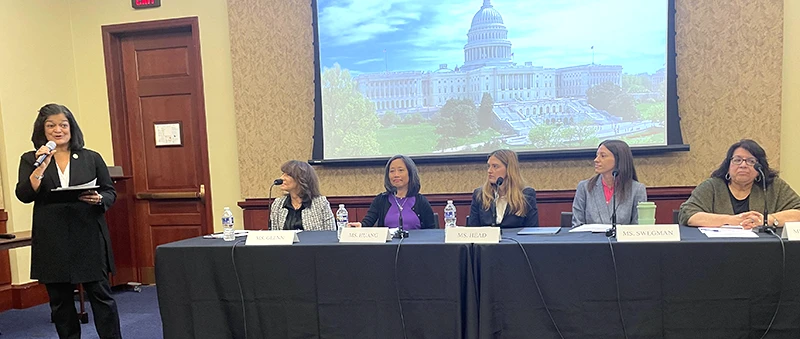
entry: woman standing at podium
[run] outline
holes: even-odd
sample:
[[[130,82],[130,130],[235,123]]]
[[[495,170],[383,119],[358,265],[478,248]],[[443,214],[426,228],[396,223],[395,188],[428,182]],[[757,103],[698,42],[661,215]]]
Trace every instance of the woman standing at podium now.
[[[307,163],[296,160],[290,160],[281,166],[282,175],[280,189],[285,192],[284,196],[275,199],[271,205],[270,218],[270,229],[275,230],[336,230],[335,218],[331,210],[330,205],[326,197],[321,195],[318,178],[312,166]]]
[[[45,284],[49,297],[53,320],[60,338],[79,338],[81,330],[77,312],[75,308],[73,292],[76,284],[82,284],[89,298],[97,331],[100,338],[121,338],[119,318],[116,302],[111,296],[108,277],[115,269],[109,233],[104,214],[116,200],[116,193],[105,162],[98,153],[85,148],[83,135],[72,113],[67,107],[57,104],[48,104],[41,108],[35,121],[31,140],[36,150],[24,153],[21,157],[15,194],[22,203],[34,202],[32,227],[31,278]],[[68,192],[52,192],[54,188],[81,185],[94,180],[99,188],[83,191],[78,197]],[[45,146],[50,142],[56,144],[53,150]]]
[[[579,182],[573,202],[572,211],[572,228],[585,224],[610,224],[613,211],[612,197],[616,194],[617,224],[638,224],[638,218],[637,203],[647,201],[645,186],[639,182],[633,162],[633,156],[628,144],[620,140],[605,140],[598,147],[594,161],[594,170],[596,174],[589,179]]]
[[[481,187],[475,189],[473,193],[469,217],[467,221],[467,226],[496,226],[512,228],[517,227],[534,227],[539,226],[538,213],[535,190],[525,184],[520,172],[517,153],[507,149],[501,149],[490,153],[487,162],[487,179]]]
[[[364,218],[361,222],[348,223],[350,227],[374,226],[399,227],[401,220],[403,229],[424,229],[435,228],[435,222],[432,207],[426,198],[420,193],[421,185],[417,168],[412,159],[403,155],[395,155],[387,163],[385,167],[384,185],[385,191],[374,198]]]

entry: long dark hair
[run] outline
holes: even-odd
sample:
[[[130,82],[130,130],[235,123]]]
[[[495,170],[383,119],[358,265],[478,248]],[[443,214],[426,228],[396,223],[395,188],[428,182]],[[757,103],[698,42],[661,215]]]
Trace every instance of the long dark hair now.
[[[44,124],[48,117],[63,113],[68,120],[70,133],[69,149],[72,151],[81,150],[85,146],[83,134],[71,111],[65,106],[59,104],[51,103],[39,108],[38,115],[34,123],[31,139],[34,149],[37,149],[47,143]]]
[[[291,160],[281,165],[281,171],[293,178],[296,182],[300,189],[299,195],[303,201],[309,201],[321,195],[320,193],[319,182],[318,178],[312,166],[305,162],[295,160]]]
[[[638,177],[634,166],[632,153],[629,146],[626,142],[619,140],[605,140],[598,145],[598,149],[601,146],[605,146],[613,155],[615,159],[615,165],[614,169],[618,171],[618,174],[616,178],[615,190],[618,190],[621,197],[626,197],[628,192],[631,191],[632,181],[638,181]],[[590,179],[588,187],[589,191],[593,189],[601,175],[599,174]]]
[[[414,196],[418,194],[421,188],[421,183],[417,167],[410,157],[403,155],[394,155],[387,163],[385,167],[384,188],[385,186],[386,192],[390,193],[395,191],[395,187],[391,185],[391,181],[389,175],[390,166],[393,161],[400,158],[404,163],[407,169],[409,181],[408,184],[408,190],[406,196]]]
[[[762,167],[764,172],[767,177],[766,179],[767,185],[771,185],[776,177],[778,176],[778,171],[770,168],[768,162],[766,152],[756,141],[749,139],[742,139],[729,147],[725,158],[717,169],[711,173],[711,177],[719,178],[723,180],[727,183],[731,181],[727,177],[734,151],[739,148],[743,148],[752,154],[757,160]],[[764,179],[759,175],[758,180]]]

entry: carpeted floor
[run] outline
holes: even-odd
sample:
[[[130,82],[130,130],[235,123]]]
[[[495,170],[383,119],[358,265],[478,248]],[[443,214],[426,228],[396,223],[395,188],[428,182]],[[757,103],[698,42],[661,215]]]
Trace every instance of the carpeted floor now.
[[[114,297],[117,302],[120,316],[122,335],[124,339],[158,339],[163,338],[162,329],[162,324],[158,307],[157,295],[155,286],[142,286],[140,293],[129,290],[114,292]],[[23,310],[11,310],[0,313],[0,339],[30,339],[35,338],[58,339],[54,326],[50,321],[50,309],[47,303]],[[81,324],[82,334],[81,339],[98,339],[93,320],[90,305],[87,299],[85,308],[89,314],[89,324]]]

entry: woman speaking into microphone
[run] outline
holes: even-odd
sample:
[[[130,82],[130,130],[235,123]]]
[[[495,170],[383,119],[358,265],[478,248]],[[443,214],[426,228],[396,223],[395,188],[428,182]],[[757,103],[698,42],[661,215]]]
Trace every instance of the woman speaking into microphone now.
[[[48,104],[41,108],[34,123],[31,140],[36,150],[27,152],[21,156],[15,193],[18,199],[24,203],[34,202],[32,228],[31,277],[44,284],[49,296],[53,319],[59,338],[80,338],[80,325],[73,298],[73,292],[76,284],[82,284],[90,301],[96,328],[100,338],[121,338],[119,318],[116,303],[110,293],[108,274],[115,271],[109,231],[103,214],[116,200],[116,193],[105,162],[97,152],[85,148],[83,135],[72,113],[67,107],[57,104]],[[54,188],[80,185],[93,182],[98,187],[81,191],[77,196],[66,191],[53,191]]]

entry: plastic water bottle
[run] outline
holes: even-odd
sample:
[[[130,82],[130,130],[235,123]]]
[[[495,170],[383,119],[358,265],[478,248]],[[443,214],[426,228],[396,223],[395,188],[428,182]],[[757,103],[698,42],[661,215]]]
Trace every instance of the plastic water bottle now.
[[[223,239],[226,241],[231,241],[235,240],[234,227],[234,218],[232,213],[229,207],[224,207],[224,211],[222,216],[223,232]]]
[[[454,205],[452,200],[448,200],[445,208],[444,211],[445,227],[455,227],[456,225],[456,208]]]
[[[336,213],[337,233],[338,238],[341,238],[342,231],[347,225],[349,221],[349,216],[344,204],[339,204],[339,207]]]

